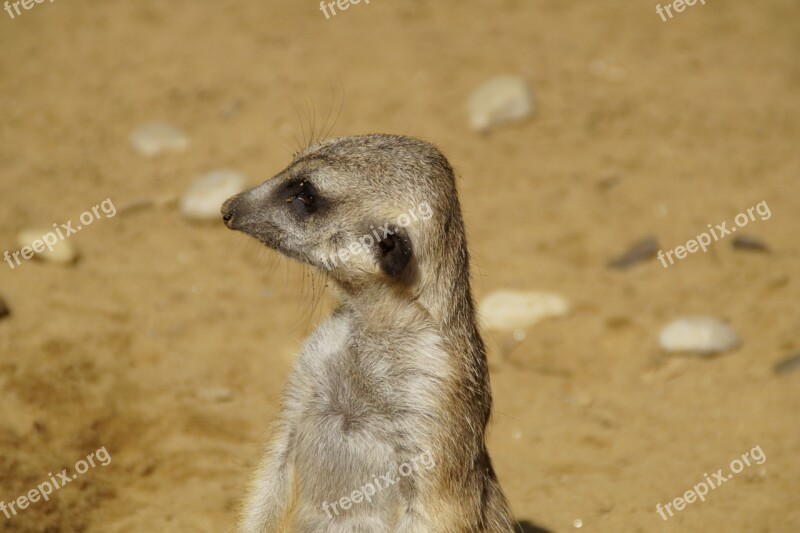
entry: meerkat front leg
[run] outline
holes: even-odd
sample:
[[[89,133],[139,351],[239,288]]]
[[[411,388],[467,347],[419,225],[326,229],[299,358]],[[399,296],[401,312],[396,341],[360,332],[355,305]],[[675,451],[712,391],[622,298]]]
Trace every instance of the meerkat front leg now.
[[[507,516],[508,510],[504,500],[500,502],[480,502],[479,497],[474,500],[442,497],[441,491],[435,490],[432,485],[415,496],[396,528],[395,533],[427,533],[436,532],[449,533],[454,532],[511,533],[515,532],[514,526]],[[475,510],[481,510],[484,515],[482,520]],[[494,496],[489,499],[495,500]]]
[[[291,515],[296,500],[295,445],[295,435],[305,397],[308,393],[302,370],[296,366],[288,377],[280,411],[274,424],[273,435],[269,445],[258,466],[248,489],[239,526],[239,533],[278,533],[290,531]]]
[[[414,483],[413,491],[407,501],[405,510],[396,526],[395,533],[467,532],[473,530],[472,526],[475,522],[474,509],[469,506],[470,502],[457,499],[442,493],[442,484],[439,480],[429,479],[422,479]]]
[[[408,507],[401,517],[394,531],[398,533],[464,532],[473,531],[474,517],[474,510],[465,505],[466,502],[451,500],[435,489],[433,484],[426,484],[422,486],[417,486],[414,495],[408,502]]]
[[[255,473],[249,488],[239,528],[240,533],[274,533],[287,531],[288,515],[293,502],[294,490],[294,473],[291,458],[291,429],[285,419],[277,426],[275,436]]]

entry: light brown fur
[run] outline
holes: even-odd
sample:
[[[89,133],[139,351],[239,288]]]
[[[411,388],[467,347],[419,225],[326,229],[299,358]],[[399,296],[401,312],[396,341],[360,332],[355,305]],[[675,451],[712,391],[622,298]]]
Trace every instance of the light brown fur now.
[[[315,532],[510,532],[514,529],[509,509],[493,470],[484,439],[492,405],[484,346],[477,329],[469,279],[469,257],[453,171],[444,156],[430,143],[402,136],[369,135],[324,141],[304,149],[286,169],[273,178],[228,200],[222,210],[227,225],[254,237],[283,254],[329,272],[343,303],[308,339],[288,381],[272,444],[253,479],[239,530],[244,533],[284,531]],[[347,496],[379,474],[391,471],[427,451],[436,466],[402,478],[373,497],[333,516],[321,506]],[[322,259],[333,256],[387,223],[392,232],[366,250],[332,265]],[[423,204],[430,206],[430,218],[418,217],[403,228],[398,216]]]

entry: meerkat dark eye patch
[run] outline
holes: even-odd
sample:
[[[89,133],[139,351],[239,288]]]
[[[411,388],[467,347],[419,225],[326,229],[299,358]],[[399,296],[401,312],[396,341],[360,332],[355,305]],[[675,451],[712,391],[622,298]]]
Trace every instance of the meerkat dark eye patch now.
[[[323,202],[314,186],[309,180],[299,178],[288,182],[283,186],[281,194],[285,201],[296,214],[305,215],[316,212],[324,202]]]
[[[378,262],[381,270],[391,277],[398,277],[406,270],[413,256],[413,251],[411,243],[405,232],[398,228],[391,234],[380,240],[378,244],[379,255]]]

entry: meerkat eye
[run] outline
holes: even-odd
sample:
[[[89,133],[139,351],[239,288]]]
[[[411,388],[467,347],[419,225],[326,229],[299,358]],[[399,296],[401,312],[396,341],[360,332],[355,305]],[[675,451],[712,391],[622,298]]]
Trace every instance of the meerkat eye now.
[[[290,183],[287,188],[287,192],[286,203],[299,213],[310,213],[316,211],[317,203],[316,193],[313,186],[307,181],[303,180],[294,183]]]
[[[306,192],[301,192],[291,197],[287,198],[287,203],[295,203],[299,202],[307,208],[313,205],[314,201],[314,197]]]

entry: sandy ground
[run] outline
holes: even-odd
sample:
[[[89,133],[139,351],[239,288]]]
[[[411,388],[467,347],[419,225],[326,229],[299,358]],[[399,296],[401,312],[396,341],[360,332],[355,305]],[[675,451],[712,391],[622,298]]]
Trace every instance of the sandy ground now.
[[[498,334],[486,333],[492,350],[495,411],[488,440],[503,487],[527,531],[643,532],[660,531],[800,532],[800,372],[775,376],[772,365],[800,348],[800,248],[798,244],[800,147],[800,6],[792,0],[706,2],[662,23],[652,2],[528,0],[485,2],[372,0],[326,20],[315,1],[106,1],[39,3],[13,20],[0,11],[0,251],[16,249],[16,233],[24,227],[67,222],[108,197],[118,206],[145,196],[180,193],[198,174],[221,167],[235,167],[256,183],[284,168],[313,115],[318,130],[328,110],[343,108],[333,134],[384,132],[416,135],[437,143],[456,166],[472,250],[476,297],[501,288],[556,291],[573,301],[570,317],[537,324],[506,360],[497,357]],[[0,322],[0,501],[9,502],[103,446],[113,458],[8,520],[0,514],[1,532],[229,532],[243,489],[272,419],[293,354],[306,334],[330,309],[331,301],[312,305],[322,288],[308,272],[217,223],[193,224],[166,208],[139,210],[102,219],[70,238],[83,255],[72,268],[29,260],[13,270],[0,263],[0,292],[13,312]],[[645,235],[655,235],[666,250],[762,201],[767,201],[773,217],[752,222],[745,231],[770,245],[772,254],[734,250],[729,237],[665,270],[655,259],[625,271],[609,270],[606,263]],[[463,105],[475,85],[504,72],[524,75],[535,87],[538,109],[534,120],[481,136],[469,130]],[[741,349],[709,359],[663,356],[656,334],[667,321],[686,314],[708,314],[729,320],[743,338]],[[130,150],[128,133],[150,119],[172,121],[192,137],[189,150],[147,160]],[[655,510],[757,445],[767,457],[664,522]]]

